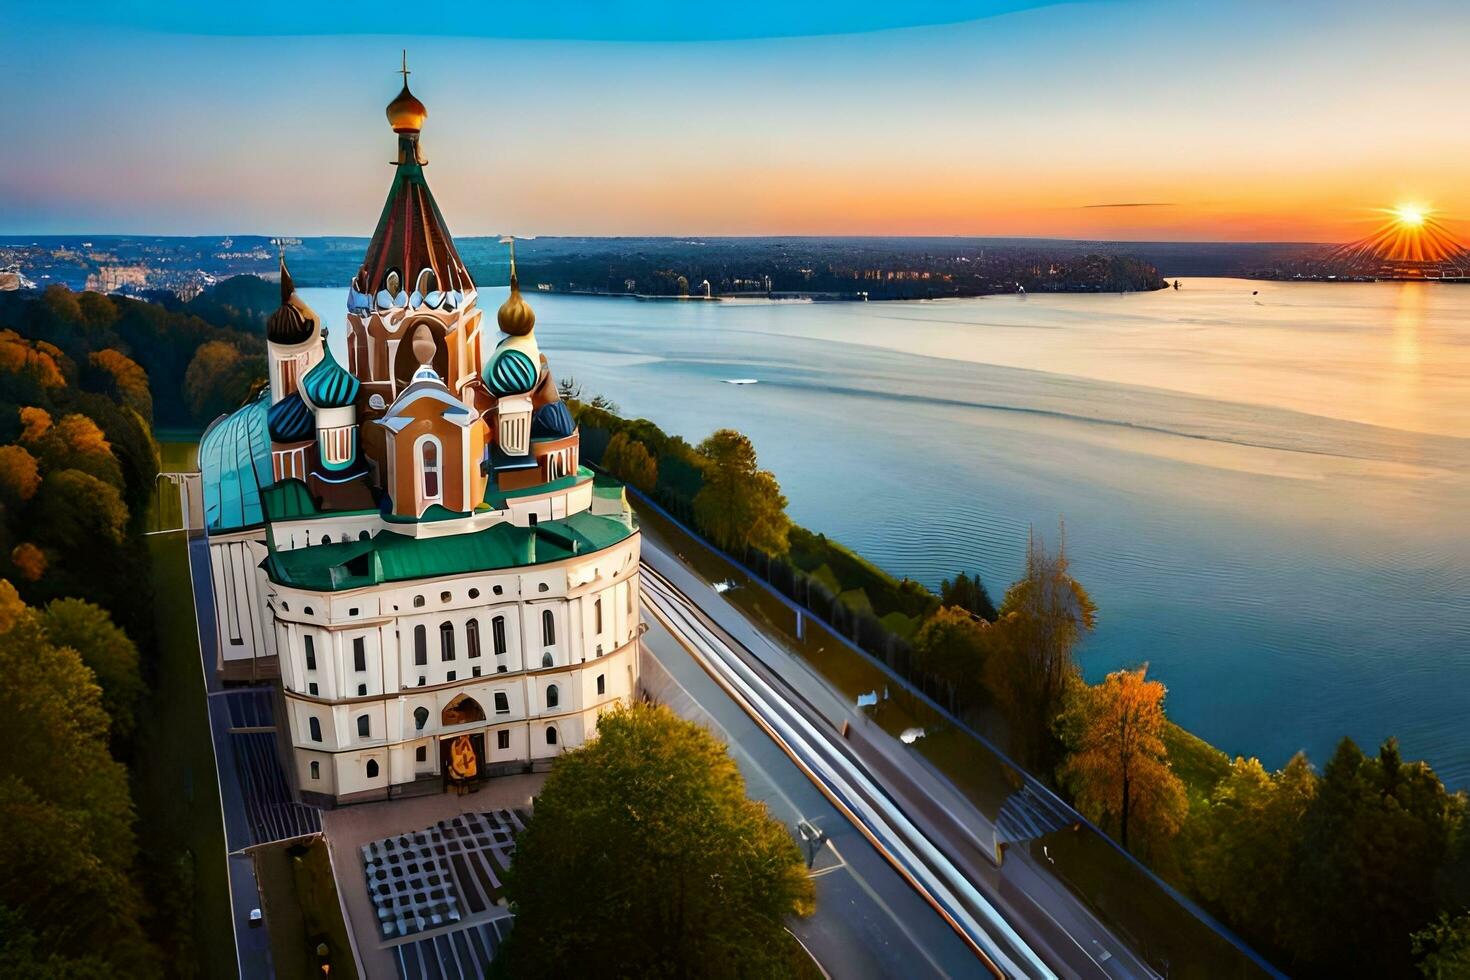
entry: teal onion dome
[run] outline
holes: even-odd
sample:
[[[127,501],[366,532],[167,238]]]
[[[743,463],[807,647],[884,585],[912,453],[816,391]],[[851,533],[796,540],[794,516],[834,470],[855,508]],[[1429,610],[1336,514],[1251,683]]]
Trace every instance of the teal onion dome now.
[[[321,409],[344,408],[354,404],[360,387],[360,381],[336,362],[329,347],[325,347],[323,359],[307,373],[301,383],[301,390],[314,406]]]
[[[268,414],[268,430],[273,441],[283,443],[291,443],[303,441],[313,437],[315,426],[314,416],[298,393],[293,393],[270,407]]]
[[[527,393],[535,387],[540,372],[530,357],[522,351],[515,348],[506,347],[498,350],[484,371],[483,379],[494,395],[501,396]]]

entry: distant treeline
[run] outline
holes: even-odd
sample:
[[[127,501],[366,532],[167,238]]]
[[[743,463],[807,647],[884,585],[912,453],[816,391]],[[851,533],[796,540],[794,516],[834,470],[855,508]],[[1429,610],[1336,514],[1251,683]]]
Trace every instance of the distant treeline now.
[[[90,353],[110,349],[136,362],[151,383],[151,422],[158,427],[201,429],[221,414],[238,407],[265,378],[264,318],[279,302],[279,287],[254,277],[236,277],[183,305],[174,300],[169,305],[112,295],[73,291],[55,284],[39,294],[24,292],[0,293],[0,324],[10,325],[25,337],[47,342],[80,365],[87,365]]]
[[[1034,536],[1022,576],[995,606],[979,577],[960,574],[936,595],[911,580],[898,580],[837,543],[790,523],[776,478],[758,467],[754,448],[743,434],[721,429],[696,447],[647,421],[622,419],[603,398],[583,403],[574,380],[562,382],[581,426],[583,454],[645,493],[780,591],[974,724],[997,733],[1012,755],[1162,876],[1202,904],[1285,970],[1296,976],[1470,977],[1470,811],[1465,792],[1450,793],[1427,763],[1403,761],[1392,738],[1371,756],[1346,738],[1320,773],[1303,754],[1273,773],[1254,759],[1231,758],[1166,720],[1164,685],[1147,677],[1147,666],[1115,672],[1100,684],[1085,684],[1076,661],[1079,641],[1092,628],[1096,608],[1083,587],[1071,576],[1064,549],[1049,550]]]

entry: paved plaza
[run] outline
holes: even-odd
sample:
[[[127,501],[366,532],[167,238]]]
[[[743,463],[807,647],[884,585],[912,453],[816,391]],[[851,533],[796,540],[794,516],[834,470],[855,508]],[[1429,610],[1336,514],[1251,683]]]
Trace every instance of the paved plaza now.
[[[323,812],[324,831],[357,956],[366,976],[409,980],[479,978],[507,934],[512,920],[507,909],[499,904],[504,873],[513,854],[514,836],[529,818],[531,801],[544,782],[544,773],[496,777],[481,784],[479,793],[462,796],[446,794],[361,804]]]
[[[524,810],[502,810],[485,813],[459,814],[423,830],[387,837],[360,846],[369,891],[382,937],[390,940],[461,921],[464,917],[484,915],[499,900],[503,873],[508,868],[514,846],[513,835],[523,828],[529,813]]]

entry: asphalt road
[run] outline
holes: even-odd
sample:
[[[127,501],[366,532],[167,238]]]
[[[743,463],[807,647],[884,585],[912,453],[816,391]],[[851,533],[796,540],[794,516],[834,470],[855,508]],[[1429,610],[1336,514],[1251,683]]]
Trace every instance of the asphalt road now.
[[[766,803],[775,817],[794,829],[804,820],[828,836],[815,854],[816,914],[793,924],[792,930],[833,976],[843,978],[886,977],[963,977],[984,975],[983,967],[965,943],[919,896],[739,705],[733,702],[657,619],[646,615],[650,627],[643,637],[642,686],[682,716],[706,724],[726,741],[745,778],[749,795]]]
[[[869,776],[878,782],[887,798],[922,828],[925,838],[937,846],[945,860],[984,896],[981,903],[1004,914],[1004,920],[1048,966],[1062,976],[1113,977],[1149,977],[1157,975],[1049,876],[1039,874],[1022,848],[998,868],[987,851],[992,847],[997,829],[934,770],[915,764],[915,757],[885,733],[866,723],[866,718],[785,652],[778,642],[766,636],[676,558],[645,535],[643,557],[694,606],[727,650],[790,695],[788,703],[797,706],[835,741],[860,758]],[[671,648],[672,639],[657,618],[649,649],[673,672],[685,673],[681,660],[704,674],[686,647],[699,641],[686,634]],[[910,930],[918,922],[945,922],[923,900],[900,911],[890,902],[893,917]],[[711,681],[709,687],[688,687],[703,706],[725,704],[744,715],[745,711]],[[940,969],[953,975],[971,975],[983,967],[971,952],[968,964],[946,962]],[[776,747],[764,730],[752,724],[747,737],[763,749]],[[879,974],[912,975],[912,962],[900,959],[901,972],[890,973],[891,962],[877,964]],[[810,784],[810,780],[781,753],[788,769],[777,771]],[[846,741],[835,734],[846,720],[852,732]],[[730,737],[744,752],[753,743]],[[901,887],[915,892],[889,867]],[[887,863],[869,843],[867,852]],[[1045,825],[1047,814],[1037,812],[1035,819]],[[846,967],[835,974],[850,975]]]

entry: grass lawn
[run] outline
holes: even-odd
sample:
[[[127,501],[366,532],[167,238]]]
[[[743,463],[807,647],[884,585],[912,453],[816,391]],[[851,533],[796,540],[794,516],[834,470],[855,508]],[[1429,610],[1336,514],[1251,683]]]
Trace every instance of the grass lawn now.
[[[133,767],[133,790],[138,816],[137,829],[144,863],[177,876],[182,915],[192,911],[191,921],[179,925],[180,958],[196,962],[200,976],[233,977],[237,972],[220,807],[184,535],[178,533],[155,535],[148,539],[153,566],[156,623],[159,646],[146,706],[139,713],[138,763]]]
[[[355,969],[325,842],[319,837],[303,842],[278,843],[254,848],[251,852],[262,897],[263,909],[270,935],[273,965],[280,980],[305,980],[321,976],[316,948],[324,942],[327,946],[332,978],[356,978]]]
[[[1184,784],[1192,802],[1207,799],[1216,785],[1229,771],[1231,761],[1226,754],[1202,739],[1173,723],[1168,721],[1164,734],[1164,741],[1171,768]]]

